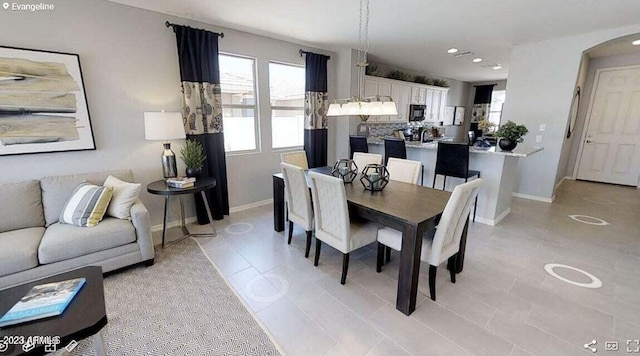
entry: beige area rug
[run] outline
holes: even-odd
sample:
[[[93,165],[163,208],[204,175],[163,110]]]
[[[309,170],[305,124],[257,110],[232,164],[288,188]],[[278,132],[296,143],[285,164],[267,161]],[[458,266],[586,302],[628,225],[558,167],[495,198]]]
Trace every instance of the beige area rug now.
[[[102,332],[108,355],[280,355],[279,351],[266,333],[212,265],[195,241],[187,239],[163,250],[158,249],[154,266],[132,268],[105,278],[105,295],[108,323]],[[77,355],[95,355],[91,338],[82,341],[71,354]]]

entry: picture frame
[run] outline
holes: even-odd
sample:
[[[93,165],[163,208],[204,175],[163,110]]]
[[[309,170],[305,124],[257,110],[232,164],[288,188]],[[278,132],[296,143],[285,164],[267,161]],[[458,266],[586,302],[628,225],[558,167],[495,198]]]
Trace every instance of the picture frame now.
[[[0,46],[0,156],[26,154],[92,150],[96,149],[80,61],[78,54],[2,46]]]

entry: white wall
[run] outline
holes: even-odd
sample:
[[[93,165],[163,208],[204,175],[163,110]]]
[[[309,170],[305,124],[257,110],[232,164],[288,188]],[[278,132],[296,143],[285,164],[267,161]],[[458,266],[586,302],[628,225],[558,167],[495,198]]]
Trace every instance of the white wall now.
[[[622,36],[640,32],[640,24],[631,26],[594,32],[590,33],[515,46],[511,56],[507,91],[508,99],[504,107],[503,120],[510,120],[527,126],[530,132],[525,138],[525,144],[536,145],[535,136],[541,123],[546,123],[546,129],[544,136],[544,150],[519,161],[519,181],[515,191],[522,194],[548,198],[552,197],[569,115],[570,105],[583,51],[603,42]]]
[[[0,156],[0,183],[12,182],[49,176],[112,169],[133,169],[136,181],[146,184],[162,177],[160,161],[161,142],[144,141],[143,112],[164,109],[168,111],[181,111],[180,81],[175,34],[163,24],[167,21],[222,32],[226,35],[220,42],[220,50],[252,56],[258,58],[258,83],[262,144],[262,153],[242,156],[232,156],[227,159],[231,207],[271,198],[271,174],[279,170],[279,153],[271,150],[267,68],[269,60],[303,64],[305,60],[298,55],[299,48],[331,55],[329,66],[330,97],[334,96],[336,78],[335,68],[336,54],[290,43],[99,0],[69,1],[49,1],[56,6],[52,12],[15,12],[0,10],[0,44],[7,46],[75,53],[80,57],[97,150],[91,151],[13,156]],[[153,224],[161,224],[163,199],[144,192],[141,197],[150,210]],[[183,141],[173,144],[176,153]],[[179,169],[183,171],[184,167],[180,161]]]
[[[568,151],[570,151],[567,155],[566,167],[564,175],[574,177],[575,169],[578,163],[577,160],[580,144],[584,129],[590,99],[594,89],[593,85],[595,81],[595,74],[597,69],[626,66],[640,65],[640,53],[602,57],[591,59],[585,71],[585,79],[582,93],[581,102],[574,132],[572,135],[572,141]]]

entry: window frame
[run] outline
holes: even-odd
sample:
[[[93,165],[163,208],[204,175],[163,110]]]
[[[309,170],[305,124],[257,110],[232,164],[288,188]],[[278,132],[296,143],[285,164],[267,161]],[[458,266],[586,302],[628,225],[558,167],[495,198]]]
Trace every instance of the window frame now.
[[[302,68],[303,70],[307,67],[303,64],[298,64],[287,62],[275,60],[268,60],[269,76],[269,99],[271,131],[271,148],[272,152],[279,152],[296,151],[304,149],[304,109],[305,111],[304,102],[304,96],[303,99],[303,103],[302,107],[284,106],[275,106],[271,105],[271,71],[270,64],[274,64],[295,67]],[[302,110],[303,114],[303,141],[302,145],[292,146],[278,147],[274,147],[273,140],[273,110],[284,111],[293,111]],[[303,90],[303,97],[305,93]]]
[[[224,113],[224,109],[250,109],[254,111],[254,124],[255,138],[254,142],[256,147],[255,149],[247,150],[227,151],[225,150],[225,156],[237,156],[254,154],[258,154],[262,152],[261,147],[261,125],[260,114],[258,84],[258,58],[250,56],[228,52],[219,51],[219,57],[222,56],[232,57],[252,60],[253,83],[254,101],[254,105],[230,104],[225,105],[221,99],[221,108]],[[222,79],[221,82],[221,94],[222,92]],[[223,115],[223,121],[224,119],[224,114]]]
[[[494,106],[491,102],[490,104],[487,119],[490,117],[491,113],[499,113],[499,119],[497,123],[496,124],[498,128],[501,124],[504,105],[506,101],[506,90],[494,90],[492,93],[492,100],[493,98],[493,93],[498,92],[504,92],[505,100],[500,105],[500,110],[492,110]]]

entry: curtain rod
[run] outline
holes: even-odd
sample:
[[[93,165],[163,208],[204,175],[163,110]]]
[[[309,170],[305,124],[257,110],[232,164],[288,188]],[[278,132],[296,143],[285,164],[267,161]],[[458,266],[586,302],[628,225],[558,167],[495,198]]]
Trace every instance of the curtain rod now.
[[[488,84],[478,85],[474,85],[474,87],[489,86],[496,86],[499,84],[495,83],[497,84]]]
[[[301,49],[300,48],[299,53],[301,57],[305,54],[309,54],[309,53],[313,54],[317,54],[316,53],[305,51]],[[323,55],[326,56],[329,60],[331,57],[329,56]],[[321,53],[320,55],[322,55]]]
[[[166,21],[165,24],[167,28],[171,26],[175,33],[175,27],[173,26],[179,26],[176,24],[171,23],[168,21]],[[218,33],[210,31],[208,31],[217,34],[220,38],[224,38],[224,33],[222,32]],[[203,29],[198,29],[201,30]]]

